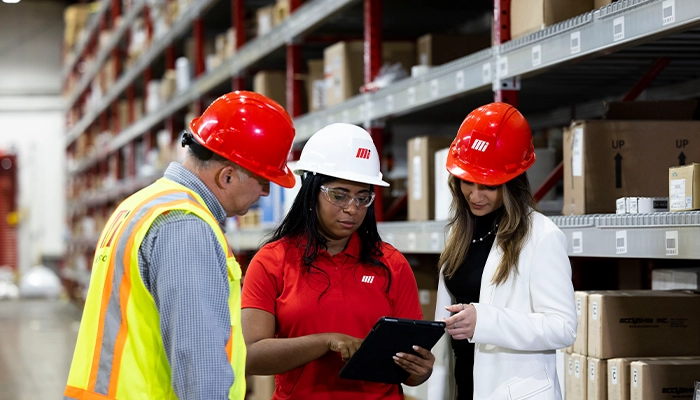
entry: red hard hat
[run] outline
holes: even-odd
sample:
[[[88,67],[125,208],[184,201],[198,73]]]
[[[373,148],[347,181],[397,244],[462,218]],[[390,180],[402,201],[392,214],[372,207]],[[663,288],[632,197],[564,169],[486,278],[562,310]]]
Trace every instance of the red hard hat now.
[[[192,120],[190,126],[194,139],[204,147],[262,177],[287,188],[293,187],[295,183],[294,175],[286,164],[295,134],[292,120],[286,111],[276,102],[258,93],[243,91],[235,91],[217,98],[204,112],[201,116]]]
[[[523,115],[515,108],[505,103],[491,103],[478,108],[470,113],[462,123],[455,139],[450,147],[446,165],[448,172],[460,179],[488,186],[496,186],[505,183],[526,171],[535,161],[535,157],[531,130]]]

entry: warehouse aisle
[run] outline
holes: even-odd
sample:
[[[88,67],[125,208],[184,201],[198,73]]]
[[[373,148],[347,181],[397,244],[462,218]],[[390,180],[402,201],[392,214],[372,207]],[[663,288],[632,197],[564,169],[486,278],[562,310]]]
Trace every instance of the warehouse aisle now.
[[[79,326],[80,312],[76,306],[64,301],[23,300],[19,301],[0,301],[0,400],[12,400],[61,399],[65,385]]]

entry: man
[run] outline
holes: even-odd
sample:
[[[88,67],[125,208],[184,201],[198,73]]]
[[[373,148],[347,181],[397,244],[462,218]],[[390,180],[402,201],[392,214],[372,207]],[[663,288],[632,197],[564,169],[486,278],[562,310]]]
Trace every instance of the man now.
[[[184,133],[182,143],[189,146],[185,162],[171,164],[161,179],[131,196],[119,205],[103,230],[96,249],[90,285],[65,394],[65,399],[243,399],[245,394],[245,347],[240,326],[240,269],[226,241],[222,228],[226,217],[245,214],[260,197],[268,195],[270,181],[291,188],[296,180],[285,163],[295,135],[291,119],[281,106],[260,94],[240,91],[227,94],[214,101],[201,116],[190,123],[191,133]]]

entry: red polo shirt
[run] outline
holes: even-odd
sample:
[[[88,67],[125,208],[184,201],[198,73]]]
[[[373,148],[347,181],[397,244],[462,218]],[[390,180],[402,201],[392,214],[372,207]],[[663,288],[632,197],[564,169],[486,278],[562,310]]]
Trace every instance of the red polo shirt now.
[[[422,319],[416,282],[411,268],[404,256],[389,244],[382,244],[381,249],[384,254],[381,260],[389,269],[392,278],[390,290],[386,292],[387,279],[381,269],[364,264],[359,264],[359,237],[355,232],[344,251],[333,256],[322,250],[313,265],[327,274],[316,271],[311,274],[302,273],[300,265],[304,246],[297,247],[293,241],[285,239],[264,246],[251,261],[244,280],[242,296],[242,308],[257,308],[274,314],[276,318],[276,337],[283,338],[299,337],[324,332],[337,332],[361,338],[366,336],[379,318],[383,316],[417,319]],[[344,399],[404,399],[400,386],[342,379],[337,376],[344,364],[339,353],[329,351],[322,357],[296,369],[276,376],[276,386],[273,399],[333,400]]]

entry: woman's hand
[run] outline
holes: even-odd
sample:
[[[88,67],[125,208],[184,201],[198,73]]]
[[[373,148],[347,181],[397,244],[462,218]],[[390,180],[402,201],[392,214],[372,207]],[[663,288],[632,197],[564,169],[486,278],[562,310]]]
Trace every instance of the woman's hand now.
[[[426,381],[430,376],[432,372],[435,359],[434,355],[430,351],[418,346],[413,346],[413,348],[418,354],[418,356],[405,353],[397,353],[394,357],[395,363],[405,370],[410,374],[408,379],[404,383],[410,386],[416,386]]]
[[[361,345],[362,340],[351,336],[340,333],[325,333],[328,350],[340,353],[343,361],[347,361]]]
[[[455,314],[448,318],[443,320],[446,324],[447,332],[451,335],[453,339],[458,340],[471,339],[474,333],[477,317],[477,312],[475,307],[471,304],[460,304],[462,303],[446,306],[446,310]]]

